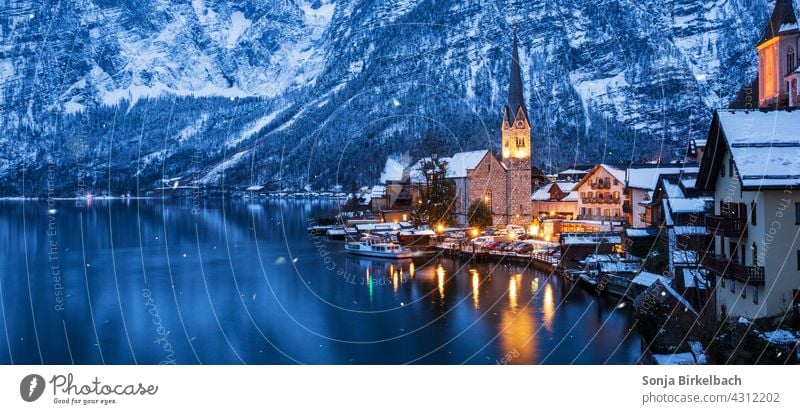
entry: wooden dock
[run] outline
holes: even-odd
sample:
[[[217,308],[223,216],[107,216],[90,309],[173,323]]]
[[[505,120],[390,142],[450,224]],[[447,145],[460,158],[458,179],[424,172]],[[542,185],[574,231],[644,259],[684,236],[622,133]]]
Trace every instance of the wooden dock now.
[[[468,260],[483,261],[504,261],[528,265],[535,269],[550,273],[555,273],[559,262],[558,259],[552,256],[539,253],[527,254],[523,254],[476,248],[470,245],[465,246],[451,245],[436,245],[432,248],[446,256],[457,257]]]

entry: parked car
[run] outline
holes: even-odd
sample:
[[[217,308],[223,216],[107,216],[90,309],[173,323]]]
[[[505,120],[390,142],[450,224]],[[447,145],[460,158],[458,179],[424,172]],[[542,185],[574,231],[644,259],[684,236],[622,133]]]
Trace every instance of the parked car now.
[[[533,247],[531,244],[527,243],[523,243],[515,248],[514,251],[519,254],[528,254],[532,252],[533,251]]]

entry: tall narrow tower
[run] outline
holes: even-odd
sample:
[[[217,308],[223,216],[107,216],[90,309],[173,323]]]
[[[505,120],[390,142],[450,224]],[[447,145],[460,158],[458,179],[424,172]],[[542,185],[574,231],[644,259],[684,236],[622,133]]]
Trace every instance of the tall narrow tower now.
[[[768,107],[782,107],[788,105],[789,98],[790,80],[788,79],[797,68],[797,57],[800,44],[800,32],[797,19],[793,7],[792,0],[777,0],[774,10],[767,24],[761,39],[757,46],[758,58],[759,106],[763,108]]]
[[[510,67],[510,80],[508,92],[508,102],[504,109],[501,131],[502,140],[501,145],[502,160],[507,169],[506,184],[506,222],[526,226],[531,222],[531,129],[527,111],[524,101],[522,80],[518,49],[518,41],[515,29],[513,42],[512,59]]]

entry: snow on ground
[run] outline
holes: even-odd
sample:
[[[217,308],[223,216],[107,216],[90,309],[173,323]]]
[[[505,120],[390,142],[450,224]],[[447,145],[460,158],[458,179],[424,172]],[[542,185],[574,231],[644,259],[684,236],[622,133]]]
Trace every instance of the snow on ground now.
[[[249,154],[251,150],[246,150],[237,153],[229,157],[213,167],[205,176],[198,180],[198,184],[206,184],[219,183],[224,176],[224,174],[227,169],[236,165],[243,160],[245,156]]]
[[[274,120],[281,111],[278,110],[260,118],[251,124],[239,135],[233,138],[227,140],[226,144],[229,148],[237,145],[241,142],[251,137],[256,134],[269,124],[273,120]]]
[[[233,48],[237,45],[239,37],[252,25],[252,21],[246,18],[244,14],[239,11],[234,11],[231,16],[231,25],[226,37],[226,47],[229,49]]]

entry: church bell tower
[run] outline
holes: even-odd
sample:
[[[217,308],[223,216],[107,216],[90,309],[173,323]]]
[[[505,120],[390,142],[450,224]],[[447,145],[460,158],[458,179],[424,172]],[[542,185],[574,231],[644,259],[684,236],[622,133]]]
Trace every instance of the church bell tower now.
[[[507,104],[504,109],[501,131],[501,153],[502,161],[506,168],[506,192],[507,196],[506,209],[506,222],[512,224],[518,224],[527,228],[532,219],[531,206],[531,129],[523,94],[523,88],[518,49],[518,41],[515,28],[514,35]]]
[[[794,10],[792,0],[777,0],[772,14],[766,26],[760,41],[756,47],[758,54],[758,74],[759,108],[777,108],[797,105],[794,98],[798,96],[797,90],[798,58],[798,47],[800,47],[800,31]]]

